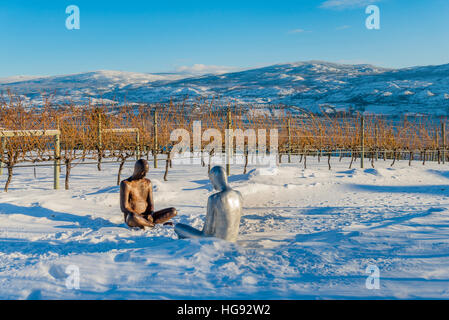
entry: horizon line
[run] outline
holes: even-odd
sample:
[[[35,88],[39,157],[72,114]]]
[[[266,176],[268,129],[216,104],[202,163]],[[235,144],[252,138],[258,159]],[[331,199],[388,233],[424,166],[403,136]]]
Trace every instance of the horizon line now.
[[[155,72],[133,71],[114,69],[100,69],[69,73],[63,73],[42,75],[24,74],[17,74],[6,76],[0,76],[0,81],[16,77],[29,77],[30,79],[22,80],[25,81],[36,80],[42,78],[47,78],[63,76],[67,76],[80,75],[89,73],[112,72],[132,73],[146,75],[185,75],[193,77],[198,77],[208,75],[216,75],[229,74],[252,70],[255,70],[273,66],[285,65],[303,63],[301,64],[314,63],[326,63],[340,65],[360,66],[365,65],[385,69],[396,70],[400,70],[412,68],[438,66],[443,66],[449,64],[449,62],[441,64],[436,64],[414,65],[402,67],[390,67],[366,62],[362,63],[339,62],[323,60],[306,60],[290,62],[285,62],[266,64],[249,67],[241,67],[221,66],[224,68],[236,69],[228,72],[199,72],[177,71],[176,70]],[[203,66],[208,67],[208,64]]]

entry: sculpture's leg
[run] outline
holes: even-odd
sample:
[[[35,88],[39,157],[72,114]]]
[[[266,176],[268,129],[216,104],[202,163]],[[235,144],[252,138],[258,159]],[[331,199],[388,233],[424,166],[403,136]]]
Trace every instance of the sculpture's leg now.
[[[180,239],[193,238],[200,238],[204,237],[204,236],[203,232],[192,227],[184,224],[176,224],[174,229]]]
[[[138,227],[139,228],[144,229],[144,227],[154,227],[154,223],[150,220],[148,220],[141,216],[136,214],[131,214],[131,213],[126,216],[125,221],[128,226],[132,228],[134,227]]]
[[[165,222],[169,220],[177,215],[177,210],[174,208],[167,208],[153,213],[152,217],[155,224],[160,224]]]

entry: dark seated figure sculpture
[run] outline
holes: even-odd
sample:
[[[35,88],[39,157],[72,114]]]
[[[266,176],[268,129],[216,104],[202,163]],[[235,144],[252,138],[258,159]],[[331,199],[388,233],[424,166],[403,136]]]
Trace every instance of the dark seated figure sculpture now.
[[[133,175],[129,178],[122,181],[120,185],[120,202],[121,210],[124,214],[125,223],[130,227],[135,227],[143,229],[146,227],[154,227],[155,224],[160,224],[165,223],[178,214],[175,208],[168,208],[155,212],[154,211],[153,193],[151,181],[145,177],[149,170],[149,166],[146,160],[141,159],[136,162]]]
[[[227,182],[227,177],[224,168],[220,166],[215,166],[210,171],[209,178],[213,186],[218,192],[209,197],[207,205],[207,213],[204,226],[201,231],[184,224],[175,224],[175,231],[178,235],[180,239],[189,238],[214,237],[233,242],[237,241],[242,210],[242,196],[239,192],[232,189]]]

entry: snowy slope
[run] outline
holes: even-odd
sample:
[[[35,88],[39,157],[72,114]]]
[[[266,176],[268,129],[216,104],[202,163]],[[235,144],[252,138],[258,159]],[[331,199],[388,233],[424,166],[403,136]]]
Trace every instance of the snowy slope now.
[[[33,80],[41,78],[45,78],[46,77],[32,76],[28,76],[24,75],[22,76],[18,75],[20,76],[5,77],[7,78],[0,78],[0,84],[13,84],[18,82],[22,82],[26,81]]]
[[[21,78],[19,77],[4,78],[3,83],[0,80],[0,90],[5,91],[8,89],[15,93],[23,95],[27,101],[38,104],[42,104],[42,94],[54,96],[53,102],[58,103],[62,103],[71,101],[80,102],[85,102],[89,99],[98,99],[105,98],[105,101],[113,101],[107,98],[122,100],[126,98],[126,92],[119,91],[124,88],[131,89],[135,87],[151,87],[152,83],[164,83],[190,77],[191,75],[186,73],[182,74],[169,73],[165,74],[154,74],[103,70],[101,71],[89,72],[70,75],[55,76],[47,77],[37,77],[22,81],[14,81]]]
[[[295,158],[293,164],[283,164],[274,176],[264,175],[257,169],[244,176],[239,166],[232,166],[231,184],[244,195],[244,208],[238,244],[231,244],[217,239],[177,240],[172,227],[157,227],[153,230],[135,231],[126,228],[118,205],[119,191],[115,184],[117,166],[105,165],[104,171],[98,172],[93,164],[73,168],[72,191],[52,191],[52,169],[38,168],[35,180],[32,168],[18,168],[9,194],[0,193],[0,299],[58,299],[81,298],[85,299],[132,298],[184,299],[243,298],[256,299],[293,298],[449,298],[449,173],[446,166],[428,162],[424,165],[416,162],[410,167],[402,160],[390,168],[390,162],[378,161],[375,169],[348,169],[349,160],[332,159],[333,169],[328,171],[326,162],[310,158],[305,171]],[[174,166],[169,173],[169,182],[163,182],[163,169],[150,169],[150,177],[154,183],[156,209],[174,205],[180,211],[174,221],[201,227],[204,221],[206,201],[212,190],[207,180],[207,169],[200,166]],[[380,290],[368,290],[364,284],[368,276],[365,272],[367,265],[376,265],[380,270]],[[70,265],[77,265],[80,271],[80,290],[67,289],[65,269]],[[127,165],[126,174],[131,174],[131,165]]]
[[[334,112],[340,110],[358,110],[379,113],[417,113],[446,114],[449,109],[449,65],[417,67],[400,69],[389,69],[366,65],[350,65],[316,61],[282,64],[230,73],[198,76],[179,74],[154,75],[108,71],[92,72],[75,75],[51,77],[11,83],[0,84],[0,92],[10,89],[14,92],[25,95],[32,103],[42,103],[40,98],[41,92],[56,93],[54,101],[58,103],[71,100],[81,102],[90,97],[96,99],[103,98],[109,101],[144,103],[162,102],[177,99],[218,96],[224,98],[230,98],[238,103],[265,104],[281,104],[305,109],[314,112]]]

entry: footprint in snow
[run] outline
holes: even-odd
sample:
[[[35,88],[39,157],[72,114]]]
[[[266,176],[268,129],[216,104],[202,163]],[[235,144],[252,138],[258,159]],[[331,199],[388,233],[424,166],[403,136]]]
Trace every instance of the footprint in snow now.
[[[63,266],[59,265],[53,265],[49,268],[48,272],[52,277],[58,280],[67,278],[68,275],[65,272],[65,270]]]
[[[115,256],[114,258],[114,262],[126,262],[130,260],[131,256],[129,252],[123,252],[125,253],[120,253]]]

